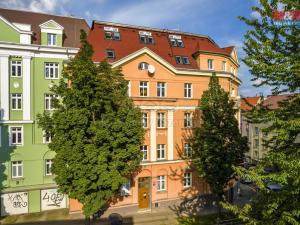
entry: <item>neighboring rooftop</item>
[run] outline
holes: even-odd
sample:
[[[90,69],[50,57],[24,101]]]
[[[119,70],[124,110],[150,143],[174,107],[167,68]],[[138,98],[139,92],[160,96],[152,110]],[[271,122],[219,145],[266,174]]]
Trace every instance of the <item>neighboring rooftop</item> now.
[[[280,107],[280,103],[286,100],[287,100],[293,96],[291,94],[287,94],[285,95],[269,96],[264,100],[263,105],[269,108],[270,109],[278,109],[276,108]]]
[[[261,97],[259,96],[256,96],[252,97],[246,97],[241,100],[241,104],[240,108],[245,111],[249,111],[250,110],[258,104],[259,104]]]
[[[66,47],[80,47],[80,30],[82,29],[88,32],[90,28],[84,19],[70,16],[61,16],[42,13],[37,12],[33,12],[21,10],[12,9],[0,8],[0,15],[10,22],[13,23],[30,24],[33,32],[32,43],[40,45],[41,41],[41,34],[39,25],[44,23],[50,20],[53,20],[59,24],[64,27],[63,46]]]
[[[200,52],[205,53],[221,54],[229,58],[234,48],[232,46],[223,48],[219,47],[209,36],[195,34],[191,33],[165,29],[161,29],[141,26],[137,26],[125,24],[100,21],[93,21],[90,33],[88,38],[94,49],[94,56],[93,60],[97,62],[104,60],[106,58],[105,51],[107,49],[114,49],[115,53],[115,58],[108,61],[112,62],[117,61],[139,50],[145,46],[175,67],[178,67],[186,69],[199,69],[194,56]],[[117,28],[120,34],[120,41],[114,41],[105,39],[105,34],[104,27]],[[138,37],[139,32],[150,32],[154,40],[154,44],[147,44],[141,43]],[[183,42],[184,47],[171,47],[169,39],[169,35],[179,36]],[[189,58],[190,64],[182,65],[177,65],[175,59],[176,55],[181,56],[188,56]]]

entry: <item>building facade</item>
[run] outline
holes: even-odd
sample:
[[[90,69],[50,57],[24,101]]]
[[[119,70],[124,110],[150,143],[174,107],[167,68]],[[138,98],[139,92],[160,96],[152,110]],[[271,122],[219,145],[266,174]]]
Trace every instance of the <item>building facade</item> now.
[[[144,209],[172,204],[184,197],[188,197],[197,194],[209,193],[209,187],[194,171],[185,156],[191,156],[192,150],[189,141],[194,127],[200,122],[196,120],[198,112],[199,100],[203,92],[208,89],[208,85],[213,72],[218,76],[220,84],[230,94],[233,99],[238,99],[238,90],[240,83],[237,71],[239,66],[236,52],[234,47],[220,48],[211,38],[206,36],[174,31],[112,23],[94,21],[88,38],[94,49],[93,61],[97,63],[105,59],[115,68],[121,67],[125,77],[129,82],[129,94],[137,107],[141,109],[143,118],[142,122],[145,130],[145,139],[141,149],[143,153],[143,159],[140,172],[121,188],[121,193],[124,198],[110,207],[134,206],[138,209]],[[76,211],[81,210],[81,204],[74,199],[70,199],[70,211]]]
[[[69,206],[67,196],[57,193],[56,185],[51,172],[52,159],[54,156],[54,152],[49,151],[47,144],[51,141],[51,135],[44,132],[39,128],[36,120],[37,114],[52,110],[51,101],[54,97],[49,90],[59,79],[64,65],[70,58],[75,56],[80,46],[80,29],[84,29],[87,33],[89,28],[85,20],[79,18],[58,16],[14,10],[0,8],[0,118],[0,184],[1,206],[1,216],[62,208]]]

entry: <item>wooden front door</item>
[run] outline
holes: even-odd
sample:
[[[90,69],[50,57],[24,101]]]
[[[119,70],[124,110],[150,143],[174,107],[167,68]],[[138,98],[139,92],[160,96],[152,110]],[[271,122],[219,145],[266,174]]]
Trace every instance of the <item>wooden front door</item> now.
[[[151,189],[150,181],[151,181],[150,177],[142,177],[138,179],[138,200],[139,208],[149,208],[150,204],[150,187]]]

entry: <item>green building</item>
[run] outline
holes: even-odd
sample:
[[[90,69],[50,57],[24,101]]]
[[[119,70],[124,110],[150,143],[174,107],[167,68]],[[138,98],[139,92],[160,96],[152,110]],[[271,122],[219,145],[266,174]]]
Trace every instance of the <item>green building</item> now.
[[[51,140],[51,135],[44,132],[39,128],[36,120],[37,114],[47,110],[52,111],[51,101],[55,97],[49,93],[49,88],[59,80],[64,64],[78,52],[80,44],[80,28],[88,32],[89,28],[85,20],[80,18],[59,16],[0,8],[0,137],[0,174],[1,216],[62,208],[68,207],[67,196],[58,193],[51,171],[52,159],[55,153],[50,151],[47,145]]]

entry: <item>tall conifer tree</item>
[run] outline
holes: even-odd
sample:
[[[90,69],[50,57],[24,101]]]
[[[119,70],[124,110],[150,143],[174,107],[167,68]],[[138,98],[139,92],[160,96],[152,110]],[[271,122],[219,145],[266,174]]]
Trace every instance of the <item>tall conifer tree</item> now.
[[[238,126],[238,122],[235,116],[237,112],[234,101],[230,100],[227,92],[222,89],[215,74],[213,74],[209,85],[209,89],[204,92],[200,101],[201,119],[201,126],[195,129],[193,140],[193,163],[199,172],[199,174],[203,176],[210,186],[212,192],[217,198],[218,202],[223,200],[224,191],[228,186],[229,182],[234,176],[233,166],[240,164],[243,159],[244,153],[248,148],[247,143],[247,139],[241,136]]]
[[[98,65],[94,64],[92,60],[93,50],[87,39],[85,31],[81,31],[81,48],[77,56],[69,62],[58,85],[52,88],[52,93],[60,97],[53,102],[56,109],[51,113],[46,112],[39,116],[39,125],[52,135],[52,141],[49,145],[50,149],[56,152],[53,167],[53,172],[60,191],[77,200],[83,204],[84,215],[89,216],[106,206],[112,201],[118,197],[120,186],[128,181],[137,170],[141,159],[140,145],[143,141],[143,130],[141,122],[141,115],[139,110],[128,96],[128,83],[119,69],[113,70],[107,62],[102,62]]]

